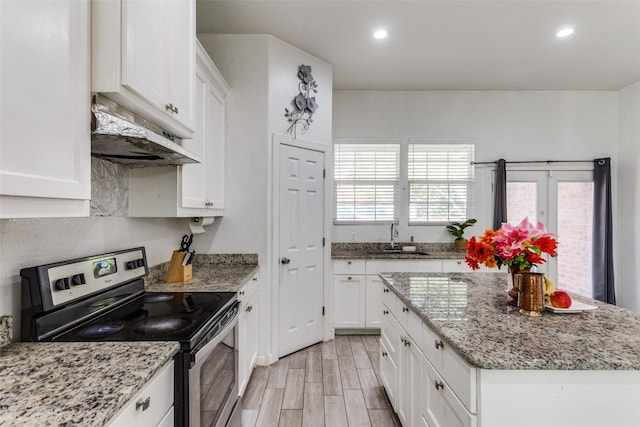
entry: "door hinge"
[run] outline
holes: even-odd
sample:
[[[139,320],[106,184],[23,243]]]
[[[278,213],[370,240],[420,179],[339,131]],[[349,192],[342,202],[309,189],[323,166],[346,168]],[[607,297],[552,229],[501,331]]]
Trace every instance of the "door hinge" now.
[[[322,241],[322,246],[325,247],[325,239],[323,236]]]
[[[323,306],[322,309],[322,315],[325,316],[325,306]]]
[[[323,169],[323,179],[327,178],[326,177],[326,169]]]

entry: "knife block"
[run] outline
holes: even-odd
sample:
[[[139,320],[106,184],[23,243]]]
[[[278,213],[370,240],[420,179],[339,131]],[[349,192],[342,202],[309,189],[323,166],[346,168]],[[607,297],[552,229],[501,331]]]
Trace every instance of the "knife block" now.
[[[165,278],[165,282],[167,283],[184,282],[192,280],[192,265],[182,265],[184,259],[188,253],[187,251],[173,251],[171,259],[168,266],[167,271]]]

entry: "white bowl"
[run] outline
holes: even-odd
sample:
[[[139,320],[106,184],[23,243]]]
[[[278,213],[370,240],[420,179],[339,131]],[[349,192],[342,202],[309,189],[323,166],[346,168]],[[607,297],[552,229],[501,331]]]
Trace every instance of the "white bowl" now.
[[[416,251],[416,247],[414,246],[403,246],[402,249],[402,251],[407,252],[414,252]]]

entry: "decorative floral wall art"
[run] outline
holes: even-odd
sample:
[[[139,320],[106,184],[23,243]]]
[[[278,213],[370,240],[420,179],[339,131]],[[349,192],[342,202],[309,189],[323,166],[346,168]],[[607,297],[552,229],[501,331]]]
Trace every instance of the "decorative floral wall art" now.
[[[299,65],[298,76],[300,80],[298,84],[299,92],[291,102],[292,108],[285,108],[285,116],[290,125],[286,132],[288,134],[292,134],[295,139],[297,136],[297,126],[302,125],[301,134],[305,134],[313,121],[312,116],[319,107],[316,102],[316,98],[311,94],[316,94],[318,85],[311,73],[311,66],[305,65]]]

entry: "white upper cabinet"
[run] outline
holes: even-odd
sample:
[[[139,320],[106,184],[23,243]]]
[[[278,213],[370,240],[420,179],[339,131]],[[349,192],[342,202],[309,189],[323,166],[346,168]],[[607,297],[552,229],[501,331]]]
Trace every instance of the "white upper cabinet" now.
[[[201,158],[203,163],[182,165],[177,167],[145,168],[135,168],[130,170],[130,183],[129,216],[140,217],[200,217],[223,216],[224,203],[225,113],[225,99],[230,89],[224,79],[200,44],[197,41],[197,57],[195,97],[195,138],[183,140],[183,147]]]
[[[90,9],[89,0],[33,1],[4,1],[0,2],[0,76],[0,218],[34,217],[88,216],[90,195]]]
[[[195,5],[193,0],[93,0],[92,5],[92,91],[101,93],[127,108],[183,138],[193,138],[194,123],[195,47]]]

